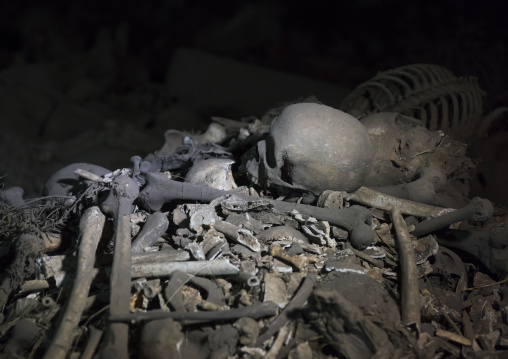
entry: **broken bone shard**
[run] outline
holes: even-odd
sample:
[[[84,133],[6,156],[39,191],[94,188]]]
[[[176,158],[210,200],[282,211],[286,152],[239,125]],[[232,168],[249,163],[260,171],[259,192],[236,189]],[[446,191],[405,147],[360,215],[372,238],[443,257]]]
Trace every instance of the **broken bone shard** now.
[[[234,163],[234,161],[230,159],[218,158],[210,158],[212,159],[197,160],[186,174],[185,182],[202,185],[222,190],[231,190],[237,188],[231,169],[231,167]]]
[[[316,103],[298,103],[286,107],[271,124],[268,138],[262,143],[258,144],[261,160],[259,165],[263,167],[269,182],[290,188],[300,188],[318,194],[325,190],[334,190],[353,191],[360,187],[371,170],[373,155],[372,145],[366,128],[356,119],[350,115],[334,108]],[[267,153],[263,154],[263,146]]]
[[[221,232],[229,239],[235,242],[243,245],[255,252],[259,252],[261,250],[261,246],[257,238],[253,235],[251,231],[241,228],[230,223],[225,221],[220,220],[216,220],[214,226],[217,231]]]
[[[223,292],[215,283],[210,280],[192,275],[178,270],[177,270],[172,273],[171,278],[165,289],[165,296],[168,303],[170,303],[173,308],[178,311],[186,311],[182,294],[182,289],[185,284],[190,283],[202,289],[207,293],[206,300],[220,307],[225,305],[225,298]]]
[[[296,209],[300,214],[313,217],[344,229],[349,232],[352,245],[358,249],[363,249],[373,243],[374,239],[374,233],[371,227],[372,221],[372,216],[370,212],[367,208],[359,206],[353,206],[339,210],[323,208],[307,205],[263,198],[268,203],[278,210],[287,212],[291,212]],[[147,184],[138,197],[138,203],[146,209],[157,211],[166,203],[173,200],[183,200],[192,201],[209,202],[224,195],[233,194],[247,201],[254,201],[260,198],[231,192],[222,191],[204,186],[202,186],[171,180],[160,173],[149,172],[145,174]]]
[[[155,244],[158,238],[164,233],[165,233],[169,225],[169,221],[166,215],[160,212],[156,212],[150,215],[149,215],[142,229],[133,243],[131,248],[132,252],[143,252],[145,248],[150,247]]]
[[[197,135],[191,135],[198,143],[213,143],[220,144],[226,139],[227,135],[226,130],[224,126],[218,123],[213,122],[209,125],[207,129],[203,134]]]

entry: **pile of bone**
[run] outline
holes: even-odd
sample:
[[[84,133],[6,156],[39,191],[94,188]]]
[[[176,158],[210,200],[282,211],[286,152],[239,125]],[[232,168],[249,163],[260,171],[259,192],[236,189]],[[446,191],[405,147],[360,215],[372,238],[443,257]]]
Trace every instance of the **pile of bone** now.
[[[378,113],[359,119],[319,103],[299,103],[269,112],[261,118],[248,118],[237,121],[216,117],[205,133],[196,135],[168,129],[164,147],[144,158],[132,156],[132,167],[114,171],[91,164],[76,163],[59,170],[45,183],[44,198],[66,197],[65,206],[80,209],[78,248],[61,247],[61,232],[42,244],[46,256],[37,257],[34,276],[25,278],[21,289],[35,301],[45,299],[51,309],[52,331],[42,332],[37,319],[15,322],[4,321],[1,329],[13,332],[3,351],[8,354],[27,355],[41,336],[48,335],[44,350],[46,358],[64,358],[71,349],[89,359],[96,351],[103,357],[172,357],[215,358],[233,356],[249,358],[310,357],[326,346],[339,357],[352,358],[391,355],[417,355],[423,351],[462,353],[482,350],[494,352],[506,344],[494,325],[480,336],[464,328],[461,299],[436,305],[450,294],[468,288],[466,267],[454,253],[440,244],[467,252],[494,276],[505,277],[507,270],[505,219],[495,215],[491,201],[479,198],[468,199],[468,181],[475,163],[465,156],[465,145],[438,132],[427,131],[418,120],[395,113]],[[30,209],[19,187],[0,191],[3,207]],[[13,292],[0,298],[10,318],[25,317],[36,309],[22,309]],[[423,282],[437,273],[451,282],[433,294]],[[477,271],[473,285],[500,288],[493,280]],[[72,287],[62,309],[53,300],[62,288]],[[21,324],[30,327],[34,335],[28,339],[19,334]],[[458,266],[446,266],[446,258],[452,258]],[[5,292],[10,283],[1,283]]]

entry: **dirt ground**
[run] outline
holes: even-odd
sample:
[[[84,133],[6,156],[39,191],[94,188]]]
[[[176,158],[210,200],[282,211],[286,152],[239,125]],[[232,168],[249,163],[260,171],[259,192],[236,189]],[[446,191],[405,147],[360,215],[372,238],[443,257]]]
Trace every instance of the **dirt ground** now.
[[[0,4],[0,253],[2,257],[0,337],[1,357],[55,357],[329,358],[410,357],[433,358],[472,358],[505,357],[508,348],[507,235],[508,67],[508,33],[501,4],[414,1],[354,2],[174,1],[108,2],[20,1]],[[299,102],[323,104],[349,112],[363,122],[373,143],[374,172],[366,174],[366,184],[388,195],[386,186],[413,182],[425,167],[441,167],[448,184],[427,205],[460,208],[479,196],[482,218],[470,213],[426,232],[423,218],[436,216],[415,213],[400,204],[399,211],[338,191],[312,195],[298,187],[311,170],[298,171],[298,162],[275,169],[268,136],[270,125],[285,106]],[[372,86],[381,71],[395,70],[378,81],[413,84],[402,67],[414,64],[437,65],[412,71],[431,75],[413,97],[420,100],[434,90],[440,103],[458,101],[462,120],[445,129],[443,120],[425,122],[401,92],[389,111],[422,120],[423,126],[399,116],[389,118],[396,145],[379,135],[381,124],[365,115],[385,111],[374,107],[376,90],[346,103],[359,85]],[[161,187],[169,186],[168,172],[174,182],[210,186],[223,192],[195,197],[196,188],[154,204]],[[304,206],[353,213],[343,218],[368,216],[364,223],[351,219],[345,224]],[[366,223],[374,239],[368,249],[356,241],[352,230]],[[6,199],[3,194],[16,185],[24,190]],[[310,160],[324,168],[335,166],[318,157]],[[64,313],[72,313],[70,328],[62,325]],[[265,166],[259,143],[264,141],[268,153]],[[422,107],[432,119],[432,108],[428,103]],[[151,237],[150,246],[135,241]],[[198,161],[208,161],[208,167],[197,168]],[[80,164],[63,172],[56,172],[75,163]],[[441,118],[448,112],[438,105]],[[89,171],[78,176],[74,169]]]

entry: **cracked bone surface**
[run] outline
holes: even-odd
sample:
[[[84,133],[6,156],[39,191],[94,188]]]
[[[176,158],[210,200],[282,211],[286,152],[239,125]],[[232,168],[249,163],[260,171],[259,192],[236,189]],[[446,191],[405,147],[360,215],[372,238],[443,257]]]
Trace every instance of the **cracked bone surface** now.
[[[278,186],[294,189],[302,189],[318,194],[325,190],[336,190],[353,191],[361,186],[371,169],[373,157],[373,151],[369,135],[366,129],[358,120],[346,113],[325,105],[314,103],[298,103],[286,107],[272,122],[267,139],[258,143],[258,152],[260,157],[259,168],[260,173],[265,172],[267,181]]]
[[[139,204],[145,208],[154,211],[159,211],[164,204],[173,200],[183,200],[209,202],[224,195],[233,194],[245,200],[253,201],[261,199],[259,197],[243,195],[232,191],[223,191],[204,186],[170,180],[162,174],[149,172],[145,174],[147,184],[140,193],[138,199]],[[288,212],[296,210],[302,214],[314,217],[345,229],[350,233],[350,239],[353,246],[358,249],[362,249],[373,243],[374,237],[374,233],[371,227],[372,217],[369,210],[360,206],[353,206],[339,210],[315,207],[315,206],[293,203],[270,199],[261,198],[271,204],[275,209]]]

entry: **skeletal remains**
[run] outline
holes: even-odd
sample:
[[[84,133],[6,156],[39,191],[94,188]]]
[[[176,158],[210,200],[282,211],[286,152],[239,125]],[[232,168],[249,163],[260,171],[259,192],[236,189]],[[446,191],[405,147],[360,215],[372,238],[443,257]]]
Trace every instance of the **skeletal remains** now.
[[[45,195],[74,196],[82,189],[93,183],[100,183],[108,194],[99,208],[114,219],[115,245],[111,279],[111,302],[116,304],[109,311],[114,320],[109,323],[102,353],[104,357],[121,357],[127,354],[129,320],[143,320],[142,316],[130,315],[128,307],[131,279],[136,271],[132,266],[131,253],[142,252],[153,245],[168,227],[167,213],[161,212],[175,201],[217,203],[217,199],[228,199],[229,206],[241,208],[257,207],[314,218],[347,231],[349,240],[355,249],[363,250],[375,241],[372,214],[364,205],[391,212],[405,250],[412,256],[407,234],[401,228],[401,214],[419,217],[420,222],[410,229],[412,235],[418,237],[444,229],[459,221],[486,221],[493,216],[493,207],[489,200],[473,198],[468,205],[467,190],[463,184],[468,177],[472,162],[463,156],[464,146],[438,132],[427,131],[418,120],[392,112],[374,113],[359,120],[346,113],[318,103],[298,103],[285,107],[277,117],[268,122],[249,124],[238,139],[230,138],[229,147],[220,146],[227,138],[227,127],[214,122],[206,134],[192,137],[177,131],[167,131],[165,147],[142,160],[138,155],[131,158],[134,167],[113,172],[98,166],[87,164],[72,164],[55,173],[45,185]],[[444,245],[456,240],[455,246],[474,254],[495,273],[508,273],[506,261],[491,258],[495,246],[504,248],[504,244],[493,241],[490,232],[474,236],[462,231],[454,231],[452,240],[443,238]],[[267,246],[256,238],[257,233],[230,223],[214,214],[203,213],[194,215],[195,228],[212,227],[231,241],[245,245],[250,251],[259,252]],[[64,357],[71,341],[66,335],[77,323],[68,321],[58,333],[48,353],[53,357]],[[130,218],[137,206],[150,213],[137,239],[131,244]],[[324,208],[311,204],[324,195],[338,195],[342,200],[360,203],[343,208]],[[82,220],[82,237],[96,239],[99,225],[90,208]],[[25,206],[20,188],[12,188],[1,192],[0,200],[13,207]],[[209,272],[236,275],[245,282],[255,283],[254,276],[242,271],[229,272],[231,264],[219,262],[226,272]],[[251,189],[237,185],[232,167],[244,173],[250,181]],[[75,294],[75,308],[68,309],[75,315],[81,310],[85,293]],[[419,313],[403,312],[404,321],[419,324]],[[210,321],[213,315],[181,315],[189,320]],[[183,182],[172,179],[168,170],[187,174]],[[243,153],[242,163],[234,164],[231,152]],[[270,189],[290,201],[268,197]],[[274,322],[277,327],[259,339],[267,339],[278,330],[280,325]],[[463,237],[475,244],[470,248],[460,244]],[[87,287],[92,278],[80,273]],[[162,274],[166,270],[161,263],[155,270]],[[83,264],[83,269],[91,267],[88,262]],[[246,238],[244,242],[236,237],[242,235]],[[211,289],[205,280],[201,285]],[[264,196],[259,196],[258,191],[266,191]],[[410,277],[415,278],[414,265]],[[266,313],[273,313],[273,308],[269,307]]]

